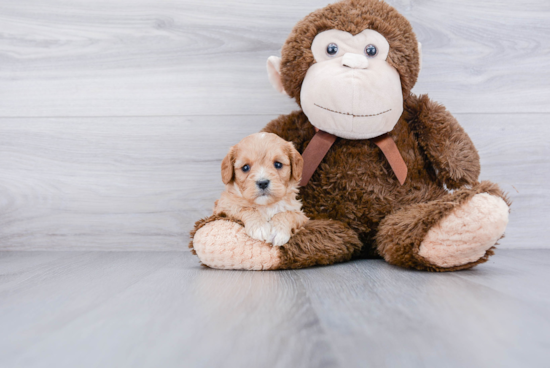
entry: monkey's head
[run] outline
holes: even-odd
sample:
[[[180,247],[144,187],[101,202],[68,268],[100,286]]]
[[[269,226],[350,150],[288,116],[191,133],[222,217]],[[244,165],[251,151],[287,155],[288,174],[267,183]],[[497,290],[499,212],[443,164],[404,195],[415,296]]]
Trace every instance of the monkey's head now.
[[[409,22],[391,6],[380,0],[344,0],[313,12],[297,24],[282,48],[282,58],[271,56],[267,62],[269,80],[277,90],[295,99],[314,126],[322,130],[346,139],[364,139],[376,137],[392,130],[403,112],[403,101],[410,93],[418,77],[421,62],[420,45],[417,41]]]

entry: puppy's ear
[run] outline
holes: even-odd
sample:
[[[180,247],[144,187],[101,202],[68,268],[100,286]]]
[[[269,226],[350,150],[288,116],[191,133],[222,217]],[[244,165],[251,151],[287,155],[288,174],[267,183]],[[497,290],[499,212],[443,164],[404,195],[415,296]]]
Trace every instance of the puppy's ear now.
[[[234,154],[234,147],[231,147],[228,153],[222,161],[221,167],[222,179],[223,183],[226,184],[230,183],[233,180],[234,176],[234,165],[235,161]]]
[[[289,148],[289,155],[291,166],[291,176],[294,180],[298,182],[301,180],[303,169],[303,159],[299,152],[296,149],[293,144],[294,143],[288,142]]]

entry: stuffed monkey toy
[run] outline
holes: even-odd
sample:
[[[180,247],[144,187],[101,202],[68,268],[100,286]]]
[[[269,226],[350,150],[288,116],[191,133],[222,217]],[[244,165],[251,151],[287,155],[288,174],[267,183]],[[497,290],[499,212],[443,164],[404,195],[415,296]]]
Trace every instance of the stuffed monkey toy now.
[[[222,214],[197,221],[190,246],[203,264],[212,268],[262,270],[289,269],[331,264],[358,258],[382,258],[390,264],[427,271],[452,271],[466,269],[487,261],[507,225],[510,203],[497,185],[487,181],[479,182],[480,165],[478,153],[468,135],[445,107],[431,100],[425,95],[417,96],[411,93],[421,67],[420,46],[409,22],[391,6],[380,0],[343,0],[311,13],[297,24],[282,48],[282,58],[268,58],[268,76],[274,88],[296,100],[301,109],[273,120],[263,129],[293,143],[304,158],[304,168],[299,197],[309,221],[286,245],[278,247],[248,237],[241,223]]]

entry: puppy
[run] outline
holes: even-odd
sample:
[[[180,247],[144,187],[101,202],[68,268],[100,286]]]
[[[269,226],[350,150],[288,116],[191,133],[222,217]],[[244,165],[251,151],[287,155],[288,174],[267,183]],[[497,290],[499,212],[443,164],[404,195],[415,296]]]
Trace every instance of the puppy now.
[[[286,244],[294,232],[306,223],[308,219],[301,210],[301,202],[296,197],[303,167],[303,159],[292,143],[286,141],[272,133],[258,133],[246,137],[230,149],[221,166],[223,182],[227,187],[215,205],[214,214],[224,213],[243,222],[247,234],[251,237],[278,246]]]

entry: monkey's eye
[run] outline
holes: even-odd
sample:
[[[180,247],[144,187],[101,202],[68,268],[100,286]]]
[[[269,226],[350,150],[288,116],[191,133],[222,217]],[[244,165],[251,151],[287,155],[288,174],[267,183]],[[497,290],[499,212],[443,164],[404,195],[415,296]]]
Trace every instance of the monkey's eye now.
[[[242,171],[246,173],[247,172],[250,170],[250,166],[248,165],[244,165],[241,169]]]
[[[283,166],[283,164],[279,162],[276,162],[275,161],[274,166],[276,169],[281,169]]]
[[[365,54],[370,57],[372,57],[376,56],[378,50],[377,50],[376,46],[370,44],[366,46],[365,50]]]
[[[327,45],[327,47],[326,51],[329,56],[333,56],[337,54],[338,52],[338,45],[334,43],[331,43]]]

